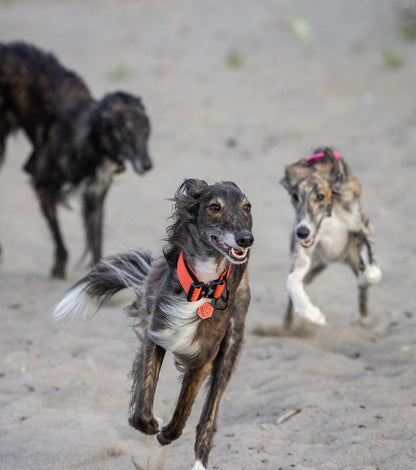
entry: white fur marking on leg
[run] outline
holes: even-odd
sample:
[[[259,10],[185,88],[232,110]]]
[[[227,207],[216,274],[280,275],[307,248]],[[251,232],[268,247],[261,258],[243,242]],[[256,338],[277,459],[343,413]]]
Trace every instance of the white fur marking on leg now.
[[[382,274],[380,268],[376,265],[373,264],[366,266],[363,276],[366,282],[370,285],[372,285],[380,281]]]
[[[97,309],[98,305],[95,299],[88,295],[85,291],[86,283],[82,283],[69,290],[60,302],[54,307],[53,316],[54,320],[57,321],[69,316],[72,318],[79,315],[86,317],[94,313]]]
[[[302,250],[297,253],[297,257],[294,264],[294,268],[287,278],[286,286],[288,294],[292,301],[294,310],[299,316],[304,317],[313,323],[319,325],[323,325],[327,323],[325,317],[319,309],[312,304],[304,289],[303,281],[311,266],[311,258]]]
[[[311,304],[308,304],[304,310],[302,316],[309,320],[310,322],[321,326],[327,324],[327,321],[325,317],[322,313],[319,308]]]
[[[196,460],[194,463],[194,464],[191,470],[206,470],[206,468],[202,463],[200,460]]]

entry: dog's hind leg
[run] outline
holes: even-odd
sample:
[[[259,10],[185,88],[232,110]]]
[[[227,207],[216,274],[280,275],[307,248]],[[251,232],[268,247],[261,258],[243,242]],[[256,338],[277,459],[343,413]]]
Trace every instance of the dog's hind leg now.
[[[47,221],[49,227],[52,234],[55,245],[55,257],[53,266],[51,270],[51,277],[64,279],[68,254],[65,246],[63,240],[59,226],[57,215],[57,205],[56,200],[49,192],[41,191],[37,191],[40,202],[42,212]]]
[[[86,234],[86,238],[87,250],[91,252],[93,264],[95,264],[102,258],[102,237],[103,229],[104,207],[104,203],[108,188],[108,187],[103,188],[97,187],[98,183],[93,183],[88,185],[87,189],[83,195],[83,217]]]
[[[352,235],[352,238],[348,255],[346,262],[352,269],[358,280],[358,292],[359,314],[359,320],[362,325],[368,324],[370,317],[368,306],[368,288],[373,284],[379,281],[381,277],[381,272],[374,259],[373,255],[372,244],[363,232]]]
[[[196,369],[187,369],[184,374],[180,394],[172,417],[169,423],[163,427],[161,431],[158,433],[157,438],[161,445],[166,445],[179,438],[185,425],[198,392],[203,382],[210,372],[212,367],[211,363],[208,363]]]
[[[153,343],[150,339],[145,337],[142,342],[141,350],[138,354],[135,360],[132,371],[133,384],[130,407],[129,425],[148,435],[155,434],[159,431],[160,425],[153,413],[153,406],[156,387],[161,367],[165,353],[165,350]]]

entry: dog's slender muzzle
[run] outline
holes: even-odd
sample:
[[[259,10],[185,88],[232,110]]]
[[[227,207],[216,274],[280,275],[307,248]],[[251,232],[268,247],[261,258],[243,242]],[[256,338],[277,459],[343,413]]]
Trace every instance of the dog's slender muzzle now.
[[[141,155],[135,156],[130,158],[133,168],[138,174],[143,174],[148,171],[152,169],[153,165],[152,161],[149,155],[145,154],[146,155]]]

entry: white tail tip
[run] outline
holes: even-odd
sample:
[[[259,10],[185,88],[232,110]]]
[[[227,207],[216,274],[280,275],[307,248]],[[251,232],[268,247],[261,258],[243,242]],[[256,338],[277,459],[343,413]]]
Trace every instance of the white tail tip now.
[[[87,317],[94,313],[97,309],[98,305],[95,299],[87,294],[85,291],[86,283],[82,283],[73,287],[67,292],[63,298],[55,307],[53,313],[53,318],[56,322],[64,318],[69,317],[73,318],[80,315]]]

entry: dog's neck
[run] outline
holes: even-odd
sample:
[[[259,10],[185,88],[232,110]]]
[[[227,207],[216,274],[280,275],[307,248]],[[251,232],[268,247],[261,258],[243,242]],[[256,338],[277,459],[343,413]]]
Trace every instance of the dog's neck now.
[[[226,268],[226,260],[224,259],[218,264],[216,260],[210,258],[206,260],[196,259],[193,266],[192,266],[199,279],[203,282],[208,282],[219,277],[223,273]]]
[[[224,271],[228,268],[229,264],[225,257],[221,257],[221,259],[219,262],[217,257],[211,257],[203,258],[189,255],[188,256],[184,250],[183,254],[184,258],[188,264],[192,269],[197,276],[200,281],[207,283],[215,279],[219,278]]]

